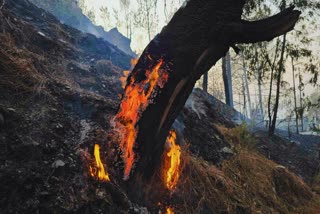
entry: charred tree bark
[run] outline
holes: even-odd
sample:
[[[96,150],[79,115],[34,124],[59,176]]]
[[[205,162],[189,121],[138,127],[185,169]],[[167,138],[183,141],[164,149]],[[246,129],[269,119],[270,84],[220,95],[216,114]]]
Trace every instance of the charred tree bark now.
[[[136,126],[138,133],[135,142],[135,152],[137,157],[135,161],[135,170],[145,178],[149,178],[154,172],[159,165],[164,146],[165,141],[169,131],[174,121],[182,109],[194,86],[197,80],[215,64],[221,57],[225,56],[230,47],[234,47],[238,43],[249,43],[270,40],[293,29],[294,26],[299,17],[300,12],[291,7],[272,17],[258,21],[246,21],[241,19],[242,12],[245,0],[227,0],[223,1],[213,0],[189,0],[185,7],[180,8],[169,23],[149,44],[144,51],[128,79],[127,85],[138,84],[142,82],[146,79],[146,72],[156,66],[159,61],[164,61],[160,68],[168,72],[169,76],[167,81],[162,88],[157,87],[147,108],[142,112],[139,120]]]
[[[202,87],[205,92],[208,92],[208,72],[206,72],[203,76],[203,80]]]

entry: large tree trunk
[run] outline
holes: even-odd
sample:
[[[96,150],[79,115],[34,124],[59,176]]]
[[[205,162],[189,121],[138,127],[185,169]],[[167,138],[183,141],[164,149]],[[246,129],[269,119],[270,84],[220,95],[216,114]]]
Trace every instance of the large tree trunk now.
[[[249,43],[261,41],[270,40],[291,30],[292,30],[301,12],[295,10],[291,7],[272,17],[258,21],[245,21],[241,19],[242,11],[245,1],[241,0],[227,0],[223,1],[213,0],[189,0],[186,4],[186,6],[179,9],[167,26],[151,41],[142,54],[137,64],[130,75],[127,82],[126,91],[135,85],[141,85],[143,89],[151,87],[144,83],[147,77],[149,70],[160,64],[160,70],[168,73],[168,80],[161,86],[156,86],[150,98],[148,106],[139,113],[139,120],[134,126],[138,132],[135,141],[135,171],[147,178],[153,175],[154,171],[159,165],[164,146],[165,141],[169,131],[174,121],[183,107],[193,88],[197,80],[215,64],[221,57],[225,56],[230,47],[238,43]],[[118,122],[124,125],[133,121],[127,121],[122,118],[117,118]],[[129,99],[131,98],[125,94],[122,101]]]

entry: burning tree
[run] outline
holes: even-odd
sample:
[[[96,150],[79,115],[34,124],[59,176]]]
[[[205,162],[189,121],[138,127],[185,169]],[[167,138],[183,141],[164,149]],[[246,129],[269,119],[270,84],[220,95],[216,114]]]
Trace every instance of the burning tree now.
[[[148,179],[159,165],[163,152],[166,139],[174,121],[183,107],[197,80],[215,64],[232,47],[238,52],[238,48],[234,45],[241,43],[251,43],[270,40],[293,29],[301,13],[292,6],[269,18],[257,21],[248,21],[241,19],[244,4],[245,0],[229,0],[223,1],[213,0],[205,1],[189,0],[183,7],[179,9],[168,24],[149,44],[145,49],[127,80],[125,91],[116,119],[117,127],[122,133],[121,147],[125,164],[124,177],[128,178],[134,165],[137,172]]]

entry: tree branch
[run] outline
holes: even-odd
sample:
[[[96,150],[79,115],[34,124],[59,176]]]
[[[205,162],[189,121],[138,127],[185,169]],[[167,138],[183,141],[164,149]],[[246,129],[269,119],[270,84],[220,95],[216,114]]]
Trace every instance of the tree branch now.
[[[300,11],[294,10],[293,5],[278,14],[268,18],[257,21],[249,21],[241,20],[241,22],[236,24],[231,24],[235,34],[234,37],[234,43],[253,43],[263,41],[269,41],[276,37],[277,37],[293,29],[301,13]]]

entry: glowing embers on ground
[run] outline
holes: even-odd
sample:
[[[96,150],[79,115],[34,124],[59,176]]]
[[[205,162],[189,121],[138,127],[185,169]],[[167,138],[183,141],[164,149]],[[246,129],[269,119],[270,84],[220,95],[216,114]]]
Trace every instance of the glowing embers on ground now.
[[[172,208],[168,207],[166,209],[166,214],[174,214],[174,212]]]
[[[149,70],[145,71],[145,79],[137,83],[133,74],[130,78],[129,83],[126,87],[118,113],[115,117],[115,129],[119,131],[121,135],[120,146],[122,152],[122,156],[124,164],[124,180],[128,179],[131,170],[135,159],[135,155],[133,150],[135,142],[138,132],[137,122],[138,122],[142,113],[151,102],[151,96],[155,93],[155,89],[158,85],[161,89],[168,80],[168,73],[160,69],[163,63],[161,58],[154,67]]]
[[[97,144],[95,144],[94,148],[94,152],[95,162],[94,166],[91,166],[89,167],[91,176],[96,178],[101,181],[110,181],[110,179],[108,173],[106,172],[103,164],[100,157],[100,146]]]
[[[165,149],[164,153],[163,168],[163,172],[164,182],[166,186],[169,190],[173,190],[176,186],[178,182],[181,171],[181,147],[177,144],[176,143],[177,135],[175,131],[171,130],[168,137],[167,137]]]

